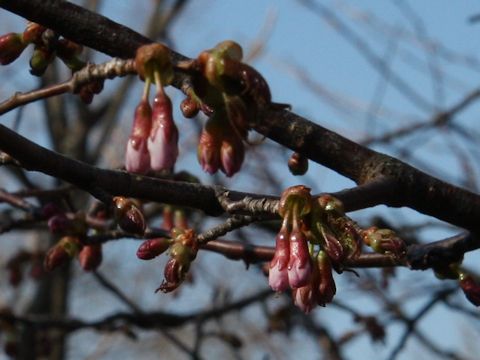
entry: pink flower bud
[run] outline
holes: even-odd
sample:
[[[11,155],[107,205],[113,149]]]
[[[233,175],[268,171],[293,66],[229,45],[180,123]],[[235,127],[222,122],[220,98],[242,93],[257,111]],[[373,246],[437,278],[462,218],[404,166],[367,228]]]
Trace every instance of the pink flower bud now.
[[[475,281],[470,275],[465,274],[461,274],[460,277],[460,286],[468,300],[474,305],[478,307],[479,305],[480,307],[480,285],[477,283]]]
[[[274,256],[270,263],[269,268],[269,284],[272,289],[277,292],[284,291],[288,288],[289,281],[288,280],[288,272],[287,268],[289,260],[290,248],[289,250],[288,232],[286,228],[282,226],[282,228],[276,237],[276,244]]]
[[[27,45],[22,41],[22,35],[15,33],[9,33],[4,35],[0,36],[0,65],[7,65],[11,63],[17,59],[21,54]]]
[[[97,269],[101,263],[103,258],[102,253],[102,244],[96,244],[94,245],[88,245],[84,246],[80,252],[78,257],[81,267],[86,271],[91,271]]]
[[[302,311],[307,314],[316,306],[316,300],[314,294],[314,289],[312,284],[306,284],[308,285],[298,288],[292,290],[292,295],[295,305]]]
[[[312,270],[307,240],[305,236],[300,229],[294,227],[290,235],[290,256],[288,266],[288,275],[289,283],[291,288],[298,288],[304,286],[308,283],[310,275]]]
[[[244,146],[242,141],[236,134],[232,134],[224,138],[221,145],[220,155],[221,163],[221,169],[229,178],[239,171],[243,162],[244,158]]]
[[[142,174],[147,172],[150,168],[150,155],[147,144],[151,129],[152,122],[151,121],[152,110],[147,100],[143,99],[137,107],[135,111],[135,115],[132,130],[127,145],[125,160],[125,166],[127,171]]]
[[[154,100],[152,118],[152,126],[149,139],[148,140],[148,148],[151,160],[150,162],[152,170],[168,170],[172,169],[176,161],[178,154],[178,130],[173,120],[172,111],[172,105],[170,100],[162,88],[157,94]]]
[[[136,254],[139,259],[145,260],[149,260],[154,258],[165,252],[169,247],[171,243],[170,239],[162,238],[157,238],[155,239],[150,239],[146,240],[142,243],[138,249]]]

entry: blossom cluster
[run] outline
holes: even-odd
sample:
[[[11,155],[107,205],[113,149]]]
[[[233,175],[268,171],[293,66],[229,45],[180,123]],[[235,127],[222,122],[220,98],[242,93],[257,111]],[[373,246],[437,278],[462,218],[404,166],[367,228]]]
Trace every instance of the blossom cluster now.
[[[309,312],[317,305],[323,306],[327,303],[331,302],[336,292],[336,287],[332,274],[332,269],[340,273],[343,269],[347,260],[356,258],[360,254],[362,243],[369,245],[376,251],[394,256],[403,256],[405,248],[403,242],[390,230],[372,228],[364,230],[344,214],[341,202],[332,196],[324,195],[314,198],[310,195],[310,189],[304,186],[293,186],[284,191],[280,200],[279,213],[283,220],[280,230],[276,237],[275,254],[269,265],[269,285],[275,291],[284,291],[291,288],[294,303],[305,312]]]

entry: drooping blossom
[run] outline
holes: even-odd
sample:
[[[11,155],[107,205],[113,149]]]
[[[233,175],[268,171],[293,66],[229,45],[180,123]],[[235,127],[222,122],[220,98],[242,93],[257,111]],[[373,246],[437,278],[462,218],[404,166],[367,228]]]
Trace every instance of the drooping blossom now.
[[[173,120],[172,109],[172,104],[168,96],[164,92],[161,86],[154,99],[152,115],[152,126],[148,142],[148,149],[150,153],[150,165],[153,170],[171,170],[175,164],[178,154],[178,130]]]
[[[299,228],[295,226],[292,231],[289,238],[290,248],[290,256],[288,266],[288,276],[290,287],[295,288],[301,287],[307,284],[309,279],[312,268],[310,261],[310,257],[307,240],[305,236]]]
[[[288,287],[289,283],[288,278],[288,268],[287,270],[289,259],[289,242],[288,237],[289,235],[286,227],[282,227],[282,228],[276,237],[276,244],[274,256],[270,263],[269,268],[269,284],[272,289],[277,292],[285,291]]]
[[[142,100],[136,109],[131,133],[127,145],[125,160],[125,166],[127,171],[142,174],[146,173],[150,168],[150,154],[148,148],[148,140],[152,125],[152,110],[147,99],[142,99]]]

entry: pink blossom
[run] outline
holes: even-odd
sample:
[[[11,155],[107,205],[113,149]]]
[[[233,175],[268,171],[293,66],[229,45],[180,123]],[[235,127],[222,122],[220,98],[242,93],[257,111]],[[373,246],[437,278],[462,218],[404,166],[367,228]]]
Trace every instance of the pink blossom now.
[[[224,173],[229,177],[233,176],[237,172],[239,171],[243,162],[244,158],[244,146],[240,138],[237,135],[233,134],[224,138],[221,145],[220,155],[221,161],[221,168]]]
[[[310,257],[307,240],[305,236],[300,229],[294,227],[290,236],[290,257],[288,265],[288,279],[291,288],[299,288],[306,285],[308,283],[312,269],[310,261]]]
[[[152,110],[147,100],[143,99],[137,107],[135,111],[135,115],[131,134],[128,141],[127,146],[125,160],[125,166],[127,171],[142,174],[147,172],[150,168],[150,156],[147,145],[148,137],[151,130],[151,118]]]
[[[295,289],[293,289],[292,294],[293,299],[296,306],[305,313],[309,313],[316,305],[315,292],[313,288],[313,284],[306,284],[308,285]]]
[[[150,153],[150,165],[153,170],[168,170],[172,169],[176,161],[178,154],[178,130],[173,120],[172,111],[172,105],[170,100],[162,90],[160,90],[155,97],[153,106],[152,123],[152,127],[148,141],[148,149]]]
[[[270,263],[269,270],[269,284],[272,289],[278,292],[286,290],[288,287],[288,272],[287,267],[289,259],[289,248],[288,233],[286,228],[282,228],[279,233],[276,237],[276,247],[274,256]]]

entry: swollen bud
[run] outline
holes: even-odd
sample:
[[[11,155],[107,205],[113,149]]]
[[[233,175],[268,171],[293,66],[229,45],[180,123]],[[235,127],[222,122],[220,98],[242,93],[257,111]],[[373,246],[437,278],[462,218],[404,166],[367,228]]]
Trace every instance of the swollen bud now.
[[[54,57],[54,53],[50,50],[45,47],[41,46],[36,46],[30,60],[30,73],[35,76],[39,76],[43,75],[46,70],[48,66],[52,61]]]
[[[61,266],[67,262],[71,258],[77,255],[81,247],[81,245],[77,237],[65,236],[54,246],[50,248],[45,256],[44,263],[44,268],[48,273],[56,268]]]
[[[102,244],[96,244],[94,245],[90,245],[84,246],[80,252],[78,257],[81,267],[86,271],[90,271],[94,270],[98,268],[102,261]]]
[[[136,254],[139,259],[145,260],[149,260],[154,258],[160,255],[166,251],[170,247],[171,241],[170,239],[162,238],[157,238],[155,239],[150,239],[143,242],[138,249]]]
[[[0,36],[0,65],[7,65],[11,63],[17,59],[21,54],[26,47],[26,43],[23,42],[21,34],[15,33],[10,33]]]
[[[187,97],[181,102],[180,107],[180,109],[182,113],[185,118],[191,118],[195,117],[198,113],[200,109],[200,108],[196,102],[191,97]]]
[[[115,214],[119,227],[123,230],[129,233],[143,235],[145,231],[146,226],[144,218],[142,213],[140,209],[135,205],[133,201],[123,197],[118,196],[113,198],[113,200],[115,207]]]
[[[480,306],[480,285],[474,280],[472,276],[464,273],[461,273],[459,277],[460,282],[460,286],[465,295],[470,302],[477,307]]]
[[[308,159],[299,153],[298,152],[294,152],[290,158],[288,162],[288,167],[290,171],[293,175],[304,175],[308,170]]]

